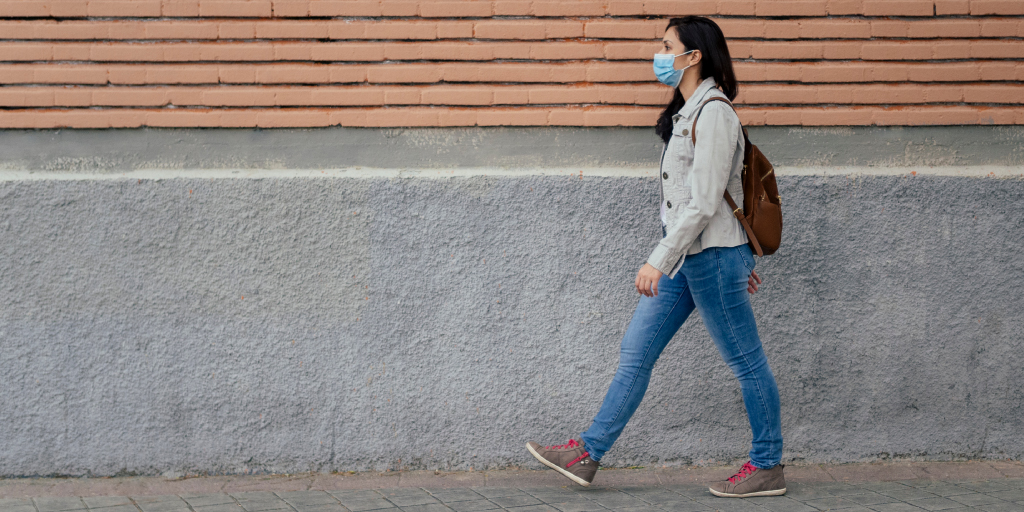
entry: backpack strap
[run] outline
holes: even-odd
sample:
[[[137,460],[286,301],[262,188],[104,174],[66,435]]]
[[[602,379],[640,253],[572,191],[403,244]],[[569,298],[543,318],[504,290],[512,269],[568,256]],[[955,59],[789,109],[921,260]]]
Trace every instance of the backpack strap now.
[[[744,213],[742,208],[737,206],[727,189],[724,195],[725,199],[732,210],[735,217],[740,222],[746,233],[750,242],[758,256],[763,256],[763,251]],[[700,113],[706,104],[713,101],[721,101],[727,103],[735,112],[735,107],[728,99],[716,96],[714,96],[700,103],[691,128],[691,139],[695,147],[696,144],[696,135],[697,123]]]

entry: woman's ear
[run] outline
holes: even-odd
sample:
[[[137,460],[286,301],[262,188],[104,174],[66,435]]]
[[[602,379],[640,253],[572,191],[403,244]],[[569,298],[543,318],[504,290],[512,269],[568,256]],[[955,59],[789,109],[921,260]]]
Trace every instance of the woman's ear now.
[[[702,61],[702,54],[700,50],[695,50],[689,55],[690,59],[689,65],[694,66],[698,64]]]

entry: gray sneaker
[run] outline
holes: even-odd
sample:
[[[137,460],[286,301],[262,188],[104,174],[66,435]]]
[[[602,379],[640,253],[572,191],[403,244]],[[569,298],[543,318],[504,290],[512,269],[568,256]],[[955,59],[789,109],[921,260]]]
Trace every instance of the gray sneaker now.
[[[587,486],[592,482],[599,466],[598,462],[591,459],[583,444],[571,439],[567,444],[561,445],[542,447],[537,443],[532,441],[527,443],[526,448],[540,462],[553,469],[580,485]]]
[[[748,461],[736,474],[724,481],[713,484],[709,489],[713,495],[721,497],[735,497],[778,496],[786,493],[786,485],[783,471],[784,465],[779,464],[770,469],[761,469],[754,466]]]

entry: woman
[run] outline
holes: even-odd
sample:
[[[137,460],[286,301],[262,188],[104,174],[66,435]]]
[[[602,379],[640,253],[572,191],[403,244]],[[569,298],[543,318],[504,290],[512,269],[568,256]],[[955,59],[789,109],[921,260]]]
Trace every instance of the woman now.
[[[658,119],[656,131],[666,142],[661,164],[663,238],[638,273],[634,285],[642,296],[622,341],[618,369],[600,409],[588,430],[563,445],[543,447],[531,440],[526,448],[540,461],[583,486],[591,483],[604,453],[611,448],[644,396],[656,359],[693,310],[697,309],[723,358],[739,380],[753,436],[750,460],[735,475],[710,487],[715,496],[734,497],[782,495],[786,490],[781,461],[782,441],[778,390],[759,338],[748,294],[754,293],[760,280],[753,271],[755,263],[745,232],[722,197],[727,189],[738,204],[742,204],[741,176],[745,143],[739,119],[729,104],[721,101],[703,102],[713,96],[735,99],[737,86],[724,36],[715,22],[703,17],[690,16],[670,20],[663,41],[663,48],[654,58],[654,69],[659,81],[674,88],[674,98]],[[696,145],[690,141],[694,118],[698,135]]]

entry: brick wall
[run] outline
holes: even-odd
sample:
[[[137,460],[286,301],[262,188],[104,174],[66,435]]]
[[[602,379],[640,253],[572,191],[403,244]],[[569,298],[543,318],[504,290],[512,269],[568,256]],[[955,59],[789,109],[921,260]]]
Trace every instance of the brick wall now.
[[[712,16],[726,32],[741,85],[741,119],[748,125],[895,125],[1024,124],[1024,0],[697,0],[691,1],[399,0],[0,0],[0,128],[201,127],[436,126],[650,126],[670,92],[653,80],[650,62],[668,17],[693,14]]]

